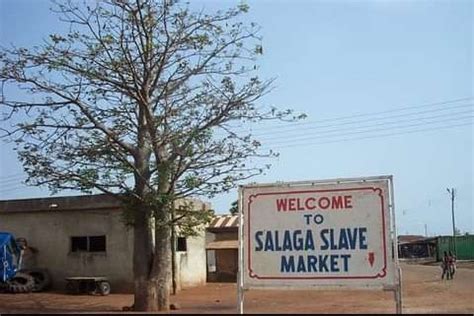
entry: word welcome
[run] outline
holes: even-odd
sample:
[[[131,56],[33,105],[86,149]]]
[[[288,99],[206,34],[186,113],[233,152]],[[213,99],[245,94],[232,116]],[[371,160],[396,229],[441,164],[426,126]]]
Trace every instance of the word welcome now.
[[[324,196],[319,197],[297,198],[286,198],[276,199],[276,208],[278,212],[299,211],[315,210],[318,209],[324,210],[331,209],[329,210],[340,209],[352,209],[352,195],[340,195],[338,196],[330,196],[332,197]]]

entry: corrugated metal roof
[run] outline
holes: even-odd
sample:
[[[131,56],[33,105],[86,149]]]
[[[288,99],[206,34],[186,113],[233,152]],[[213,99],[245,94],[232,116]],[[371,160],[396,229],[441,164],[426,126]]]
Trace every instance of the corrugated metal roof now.
[[[398,235],[398,242],[401,243],[408,243],[416,241],[425,240],[423,239],[427,238],[421,235]]]
[[[234,228],[238,228],[238,216],[229,215],[225,215],[223,216],[216,216],[210,223],[208,228],[213,229]]]

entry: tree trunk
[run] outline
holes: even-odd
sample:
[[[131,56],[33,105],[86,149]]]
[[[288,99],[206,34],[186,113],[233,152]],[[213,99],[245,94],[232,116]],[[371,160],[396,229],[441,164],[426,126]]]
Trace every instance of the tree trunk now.
[[[160,223],[169,223],[170,218],[170,207],[167,205],[162,205],[161,209],[155,210],[156,223],[154,228],[150,221],[150,217],[147,214],[145,206],[135,212],[134,241],[134,256],[133,260],[134,274],[134,284],[135,288],[134,295],[134,311],[169,311],[170,301],[171,273],[171,229],[169,225],[160,225]],[[153,230],[155,235],[153,240]]]
[[[151,274],[151,278],[157,282],[158,289],[157,293],[158,297],[158,309],[161,311],[169,311],[170,299],[171,275],[171,229],[170,225],[171,221],[172,204],[173,202],[169,199],[172,194],[170,193],[169,172],[169,167],[167,164],[163,164],[158,167],[159,172],[158,195],[161,201],[159,209],[155,209],[155,217],[156,221],[155,230],[155,254]]]
[[[150,152],[146,145],[146,133],[141,132],[139,136],[139,150],[135,156],[135,165],[139,172],[135,174],[136,194],[142,198],[134,207],[134,250],[133,261],[134,283],[134,311],[169,311],[169,305],[171,273],[171,249],[170,244],[171,240],[170,217],[171,205],[170,196],[169,167],[167,163],[161,163],[158,167],[159,181],[156,192],[152,192],[148,186],[150,179]],[[145,115],[140,110],[140,125],[145,126]],[[163,153],[156,153],[157,160],[162,160]]]
[[[149,217],[147,215],[144,209],[135,210],[134,237],[134,250],[133,261],[134,283],[134,309],[137,311],[158,311],[157,289],[157,285],[150,280],[150,269],[153,262],[153,243],[152,228]]]
[[[176,231],[175,227],[174,224],[170,227],[171,231],[171,268],[172,288],[172,295],[176,295],[177,290],[176,271]],[[171,213],[171,219],[174,223],[174,208],[175,206],[173,204],[173,209]]]
[[[159,311],[158,288],[158,283],[154,280],[150,280],[142,279],[140,280],[135,280],[135,295],[134,310],[139,311],[152,312]]]
[[[166,226],[157,227],[155,231],[155,257],[151,275],[154,281],[155,280],[158,287],[157,295],[158,301],[158,309],[161,311],[168,311],[170,303],[171,270],[171,251],[170,247],[171,239],[171,232],[170,228],[167,224]]]

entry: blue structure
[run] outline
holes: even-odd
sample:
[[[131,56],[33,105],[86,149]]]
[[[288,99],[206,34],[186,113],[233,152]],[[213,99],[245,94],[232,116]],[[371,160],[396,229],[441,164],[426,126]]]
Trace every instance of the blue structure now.
[[[0,282],[5,282],[12,279],[20,268],[21,261],[20,263],[21,254],[20,249],[17,244],[12,234],[3,232],[0,232],[0,263],[1,261],[0,270]]]

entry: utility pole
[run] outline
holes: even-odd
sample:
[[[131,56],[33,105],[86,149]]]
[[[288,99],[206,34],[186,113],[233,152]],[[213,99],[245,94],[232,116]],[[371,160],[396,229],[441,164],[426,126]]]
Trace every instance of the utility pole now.
[[[424,226],[425,232],[425,237],[429,236],[428,235],[427,229],[427,225],[425,222]]]
[[[454,252],[455,256],[457,254],[456,243],[456,233],[455,224],[454,207],[455,193],[455,189],[453,188],[449,189],[448,187],[447,190],[451,197],[451,202],[452,220],[453,238],[453,242]]]

